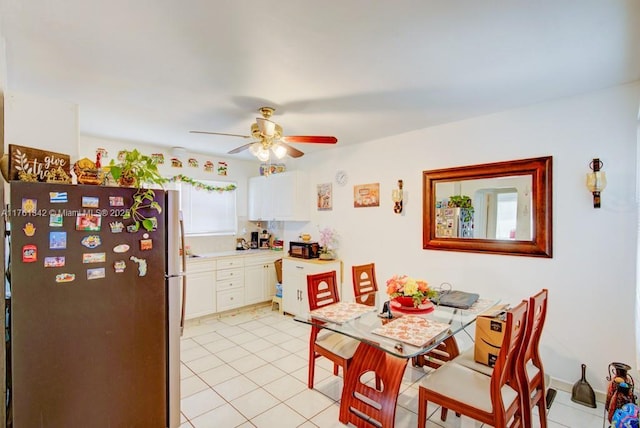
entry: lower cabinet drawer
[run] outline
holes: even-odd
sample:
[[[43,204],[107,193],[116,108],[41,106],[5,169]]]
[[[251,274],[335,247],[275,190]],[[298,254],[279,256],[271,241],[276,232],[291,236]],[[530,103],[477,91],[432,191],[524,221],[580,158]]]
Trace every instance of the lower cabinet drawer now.
[[[241,278],[232,278],[216,281],[216,291],[225,291],[233,289],[238,289],[236,288],[243,289],[244,287],[244,278],[240,277]]]
[[[241,289],[236,289],[221,291],[217,291],[217,312],[221,312],[239,307],[244,306],[244,291],[241,287]]]
[[[217,270],[216,273],[216,278],[218,281],[221,280],[231,279],[233,278],[242,279],[244,275],[244,269],[224,269],[222,270]]]

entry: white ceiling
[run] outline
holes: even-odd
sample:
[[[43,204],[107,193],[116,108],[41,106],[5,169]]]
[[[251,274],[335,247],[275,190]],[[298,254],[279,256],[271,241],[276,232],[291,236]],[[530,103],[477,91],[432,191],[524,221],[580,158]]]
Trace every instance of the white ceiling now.
[[[247,135],[261,105],[276,106],[275,121],[282,125],[285,135],[335,135],[339,145],[358,143],[426,127],[634,81],[640,79],[640,0],[542,0],[538,1],[418,0],[348,0],[336,1],[282,0],[269,1],[245,0],[103,0],[0,0],[1,28],[6,43],[7,89],[70,101],[79,104],[81,133],[125,140],[184,147],[201,153],[222,154],[248,141],[238,138],[187,133],[194,129]],[[317,145],[295,145],[305,153],[324,148]]]

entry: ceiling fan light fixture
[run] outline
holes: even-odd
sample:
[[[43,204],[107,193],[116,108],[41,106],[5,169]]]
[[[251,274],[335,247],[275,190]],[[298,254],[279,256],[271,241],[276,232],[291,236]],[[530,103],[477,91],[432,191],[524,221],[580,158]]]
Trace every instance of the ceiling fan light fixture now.
[[[265,162],[269,160],[270,156],[269,150],[262,147],[261,143],[257,143],[260,144],[260,147],[255,155],[260,161]]]
[[[281,159],[285,157],[287,153],[287,151],[286,147],[281,144],[277,143],[270,148],[278,159]]]
[[[256,122],[259,130],[262,135],[266,137],[274,137],[276,128],[276,123],[267,119],[263,118],[256,118]]]

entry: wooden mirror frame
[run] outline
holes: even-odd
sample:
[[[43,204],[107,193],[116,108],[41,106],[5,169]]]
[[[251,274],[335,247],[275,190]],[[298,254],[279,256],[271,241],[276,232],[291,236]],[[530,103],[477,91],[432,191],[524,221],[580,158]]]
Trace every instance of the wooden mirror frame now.
[[[552,258],[552,156],[458,167],[434,170],[423,171],[423,249],[499,254]],[[530,175],[532,179],[532,241],[487,239],[477,238],[456,238],[436,237],[435,211],[436,203],[436,184],[443,182],[513,176],[518,175]]]

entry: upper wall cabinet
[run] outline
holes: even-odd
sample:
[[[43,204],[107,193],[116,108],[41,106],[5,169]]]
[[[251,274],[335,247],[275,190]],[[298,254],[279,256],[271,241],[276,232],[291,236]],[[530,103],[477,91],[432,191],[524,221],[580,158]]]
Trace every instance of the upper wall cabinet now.
[[[299,171],[290,171],[282,173],[250,178],[248,196],[249,200],[248,207],[249,220],[256,221],[268,221],[272,220],[285,221],[309,221],[310,216],[308,179],[306,173]]]

